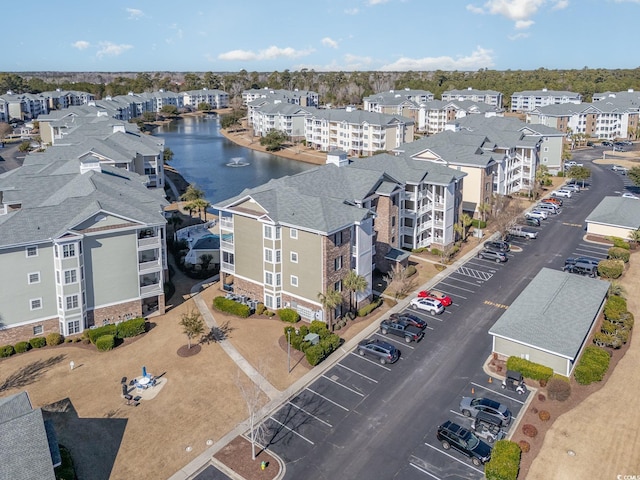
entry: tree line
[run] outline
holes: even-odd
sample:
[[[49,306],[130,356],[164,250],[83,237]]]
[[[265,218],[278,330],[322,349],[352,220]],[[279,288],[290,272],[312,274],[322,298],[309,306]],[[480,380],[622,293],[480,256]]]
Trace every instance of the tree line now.
[[[382,72],[378,71],[334,72],[317,72],[311,69],[302,69],[298,71],[249,72],[244,69],[238,72],[126,72],[122,73],[90,72],[58,72],[0,73],[0,92],[37,93],[58,89],[88,91],[101,100],[107,96],[125,95],[131,92],[141,93],[161,90],[182,91],[203,89],[220,89],[229,93],[233,101],[238,102],[243,90],[267,87],[277,89],[316,91],[320,96],[321,103],[339,106],[362,103],[362,98],[378,92],[408,88],[431,91],[438,100],[444,91],[471,88],[479,90],[495,90],[504,94],[505,107],[509,109],[510,97],[516,91],[548,89],[581,93],[585,102],[590,102],[594,93],[625,91],[629,89],[640,90],[640,69],[593,69],[586,67],[572,70],[552,70],[541,68],[534,70],[509,70],[503,71],[484,69],[476,71],[434,71]]]

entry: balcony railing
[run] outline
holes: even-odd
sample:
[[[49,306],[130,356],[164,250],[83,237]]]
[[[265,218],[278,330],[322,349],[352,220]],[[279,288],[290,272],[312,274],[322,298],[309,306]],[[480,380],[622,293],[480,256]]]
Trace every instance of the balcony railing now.
[[[219,221],[220,226],[224,228],[231,229],[233,229],[234,225],[233,218],[231,217],[220,216]]]
[[[221,262],[221,271],[223,271],[227,273],[234,273],[235,271],[235,266],[234,264],[225,262]]]
[[[158,259],[147,261],[140,262],[138,265],[138,271],[141,273],[151,272],[152,271],[161,269],[160,259],[158,257]]]
[[[233,251],[234,249],[234,245],[233,241],[225,241],[221,240],[220,243],[220,247],[222,250]]]
[[[153,284],[142,286],[140,287],[140,291],[141,295],[146,295],[156,293],[162,293],[163,289],[159,282],[158,284]]]
[[[138,248],[142,248],[142,247],[146,248],[151,247],[159,247],[160,245],[160,237],[158,236],[149,236],[151,237],[147,237],[138,239]]]

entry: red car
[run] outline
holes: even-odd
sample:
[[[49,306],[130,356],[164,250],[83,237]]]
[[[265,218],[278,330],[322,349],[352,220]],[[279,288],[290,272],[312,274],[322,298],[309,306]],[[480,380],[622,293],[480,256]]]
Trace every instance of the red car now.
[[[443,306],[447,307],[452,304],[452,298],[447,295],[441,292],[433,290],[431,291],[424,290],[419,292],[417,296],[419,298],[429,298],[439,300]]]

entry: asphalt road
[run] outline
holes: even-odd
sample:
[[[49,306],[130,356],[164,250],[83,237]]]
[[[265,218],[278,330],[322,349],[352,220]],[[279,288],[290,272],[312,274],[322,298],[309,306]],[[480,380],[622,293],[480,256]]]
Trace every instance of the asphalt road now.
[[[592,164],[591,160],[600,156],[602,152],[590,149],[574,153],[574,158],[593,170],[586,190],[565,201],[561,213],[543,222],[537,240],[514,239],[512,243],[522,247],[522,252],[510,252],[508,262],[500,264],[474,258],[435,287],[452,295],[454,304],[438,317],[423,315],[430,325],[422,342],[407,345],[396,337],[384,337],[401,348],[401,359],[394,365],[382,365],[351,352],[336,365],[286,404],[265,422],[269,429],[268,447],[284,459],[287,470],[285,478],[305,478],[324,479],[349,478],[403,479],[483,478],[483,470],[472,465],[469,459],[455,452],[445,451],[435,437],[436,427],[448,418],[468,426],[469,421],[458,413],[458,405],[462,395],[488,396],[508,405],[516,417],[525,399],[502,389],[496,383],[490,384],[481,367],[491,353],[490,327],[543,267],[560,269],[566,257],[578,255],[606,257],[606,248],[584,242],[585,226],[584,220],[605,195],[619,194],[624,191],[626,178],[604,166]]]

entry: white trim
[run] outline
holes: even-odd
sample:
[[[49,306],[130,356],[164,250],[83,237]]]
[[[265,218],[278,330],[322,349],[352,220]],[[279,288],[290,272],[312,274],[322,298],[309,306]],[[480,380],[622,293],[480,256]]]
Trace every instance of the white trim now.
[[[39,271],[35,272],[30,272],[27,274],[27,278],[28,284],[37,284],[41,282],[41,276]],[[37,275],[37,279],[33,281],[31,281],[31,276],[33,275]]]
[[[299,285],[298,280],[298,276],[292,275],[290,277],[290,282],[291,286],[296,287],[300,286]]]
[[[28,258],[37,257],[39,254],[39,247],[36,245],[28,245],[30,246],[25,246],[25,257]],[[31,249],[35,249],[35,254],[33,255],[29,255],[30,248]]]
[[[291,251],[290,254],[290,259],[291,263],[298,263],[298,253],[293,251]],[[294,258],[295,255],[295,260]]]
[[[39,298],[34,298],[29,300],[30,309],[31,311],[44,309],[43,308],[43,304],[42,297],[37,297]],[[40,302],[40,306],[34,308],[33,303],[34,302],[35,302],[38,301]]]

